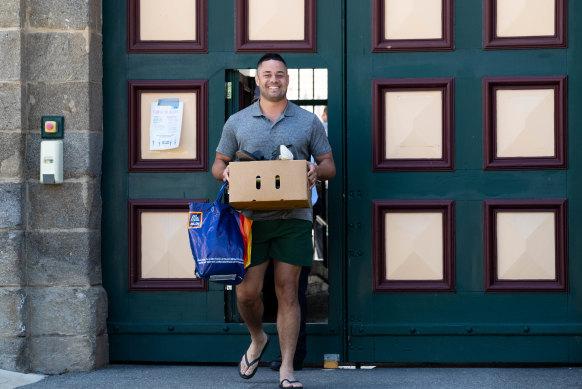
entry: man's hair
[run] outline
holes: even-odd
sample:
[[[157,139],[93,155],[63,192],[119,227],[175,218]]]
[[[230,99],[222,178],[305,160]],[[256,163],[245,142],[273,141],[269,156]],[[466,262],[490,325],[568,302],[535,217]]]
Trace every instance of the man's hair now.
[[[276,53],[267,53],[261,57],[257,63],[257,70],[258,70],[261,64],[266,61],[273,60],[282,62],[285,66],[286,68],[287,66],[287,65],[285,61],[282,57],[282,56]]]

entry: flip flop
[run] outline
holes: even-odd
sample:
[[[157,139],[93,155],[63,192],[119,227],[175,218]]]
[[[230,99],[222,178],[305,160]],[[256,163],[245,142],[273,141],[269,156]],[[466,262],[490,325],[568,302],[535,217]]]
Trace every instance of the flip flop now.
[[[303,386],[299,387],[296,387],[291,384],[298,383],[301,383],[297,380],[294,380],[292,381],[288,379],[284,379],[280,381],[279,388],[287,389],[290,388],[303,388]],[[290,384],[292,385],[290,386],[283,386],[283,384],[285,381],[289,384]]]
[[[252,378],[255,374],[259,367],[258,363],[259,363],[270,342],[270,338],[267,334],[267,341],[260,354],[258,358],[249,363],[246,351],[244,357],[245,362],[247,366],[247,370],[252,366],[257,363],[257,366],[250,375],[246,375],[241,372],[241,362],[239,362],[238,367],[238,371],[240,376],[244,379],[248,379]]]

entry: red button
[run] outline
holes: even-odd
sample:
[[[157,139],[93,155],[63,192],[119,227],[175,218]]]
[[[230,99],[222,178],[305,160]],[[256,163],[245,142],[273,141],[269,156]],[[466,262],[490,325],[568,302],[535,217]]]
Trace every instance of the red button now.
[[[47,129],[51,130],[53,128],[53,124],[51,123],[49,123],[46,125]]]

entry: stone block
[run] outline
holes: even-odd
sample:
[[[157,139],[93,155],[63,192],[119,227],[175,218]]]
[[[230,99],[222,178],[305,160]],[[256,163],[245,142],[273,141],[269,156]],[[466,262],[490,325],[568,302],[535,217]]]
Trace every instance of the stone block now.
[[[103,106],[102,83],[91,83],[89,87],[89,99],[90,106],[88,107],[89,115],[89,130],[96,132],[102,132],[103,120]]]
[[[0,183],[0,228],[8,228],[19,229],[22,225],[22,218],[23,184],[15,183]]]
[[[61,33],[49,32],[51,33],[27,33],[26,57],[27,55],[26,74],[28,81],[87,81],[89,68],[88,66],[90,42],[88,41],[89,37],[80,32],[68,33],[65,32]],[[61,89],[61,86],[50,85],[51,87]]]
[[[101,167],[103,140],[102,133],[97,133],[91,132],[89,133],[76,133],[68,134],[64,143],[64,174],[65,178],[77,178],[87,176],[92,178],[99,177],[101,172]]]
[[[22,127],[22,91],[20,83],[12,83],[0,82],[0,131],[12,131],[16,130],[21,131]]]
[[[58,29],[67,30],[82,30],[89,26],[92,0],[36,0],[28,2],[28,20],[31,27],[38,28]]]
[[[30,368],[34,372],[46,374],[60,374],[74,372],[79,372],[93,370],[99,367],[97,357],[97,340],[95,336],[58,336],[44,337],[32,337],[29,342]]]
[[[40,180],[40,143],[42,140],[40,133],[33,133],[26,136],[26,143],[25,166],[25,175],[26,179]],[[66,149],[63,144],[63,155]]]
[[[4,31],[0,31],[0,58],[3,58],[0,62],[0,80],[5,81],[16,81],[21,79],[21,32],[18,30],[6,30]]]
[[[67,135],[68,131],[85,131],[90,130],[101,131],[102,125],[102,111],[101,88],[100,84],[84,82],[68,83],[55,84],[33,83],[28,85],[29,105],[28,122],[32,130],[40,132],[41,117],[47,115],[64,116],[65,138]]]
[[[93,285],[102,283],[101,261],[100,232],[46,232],[29,232],[26,237],[27,247],[27,281],[29,286],[50,286]]]
[[[7,288],[0,288],[0,333],[1,337],[12,337],[25,336],[27,330],[26,326],[27,318],[26,304],[27,306],[27,296],[23,288]]]
[[[102,31],[102,0],[89,0],[90,6],[90,28],[94,31],[100,34]]]
[[[0,3],[0,28],[12,28],[21,26],[21,0],[2,0]]]
[[[30,208],[28,211],[29,229],[48,229],[55,228],[62,229],[81,228],[95,230],[100,230],[101,206],[100,188],[98,183],[84,182],[67,182],[57,185],[46,185],[38,183],[28,183],[28,203]]]
[[[29,295],[29,313],[30,317],[29,331],[32,336],[97,336],[106,333],[107,299],[105,290],[100,286],[92,287],[57,287],[33,288]]]
[[[102,82],[103,75],[102,48],[102,36],[97,34],[90,34],[90,42],[89,65],[89,80],[101,84]]]
[[[23,135],[18,132],[0,132],[0,178],[19,178],[22,174],[22,168],[24,157],[24,148]]]
[[[73,168],[77,162],[73,160],[74,155],[72,151],[70,154],[69,163],[70,168],[69,171],[73,177],[82,175],[96,178],[101,177],[102,166],[103,132],[94,133],[92,132],[87,135],[87,144],[82,144],[81,150],[84,150],[84,147],[87,147],[87,152],[88,158],[85,158],[85,165],[81,164],[82,168],[74,170]]]
[[[105,334],[97,336],[96,339],[95,363],[95,369],[99,369],[99,368],[103,367],[109,363],[109,351],[108,336],[105,332]]]
[[[21,231],[4,231],[0,233],[0,285],[5,286],[21,286],[24,280],[23,263],[23,253],[24,233]]]
[[[27,338],[23,337],[17,337],[1,338],[0,336],[0,369],[19,372],[25,372],[28,370],[27,359],[28,352],[27,347]]]
[[[64,180],[85,177],[95,178],[99,177],[101,172],[102,148],[102,133],[86,132],[74,132],[72,133],[66,133],[63,142],[63,158]],[[27,136],[26,148],[27,146],[26,161],[26,178],[31,179],[39,180],[40,168],[39,160],[41,139],[40,134],[31,134]]]

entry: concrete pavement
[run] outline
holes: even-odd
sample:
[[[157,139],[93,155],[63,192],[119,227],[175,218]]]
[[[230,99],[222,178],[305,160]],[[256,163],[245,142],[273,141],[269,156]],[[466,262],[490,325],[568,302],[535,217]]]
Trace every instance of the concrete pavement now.
[[[492,389],[578,389],[582,388],[582,367],[566,367],[506,368],[474,367],[379,367],[371,369],[349,369],[325,370],[318,368],[307,368],[296,373],[296,378],[300,380],[306,388],[314,389],[318,388],[378,388],[429,389],[433,388]],[[39,389],[47,388],[74,389],[108,388],[115,389],[173,388],[219,389],[242,388],[257,389],[278,387],[278,374],[263,365],[252,380],[243,380],[238,375],[235,366],[181,365],[126,365],[114,364],[97,371],[49,376],[35,383],[23,382],[18,386],[2,386],[1,382],[6,372],[0,371],[0,389],[16,387]]]
[[[3,370],[0,369],[0,389],[10,389],[20,387],[20,386],[37,382],[45,378],[45,375],[35,374],[24,374]]]

